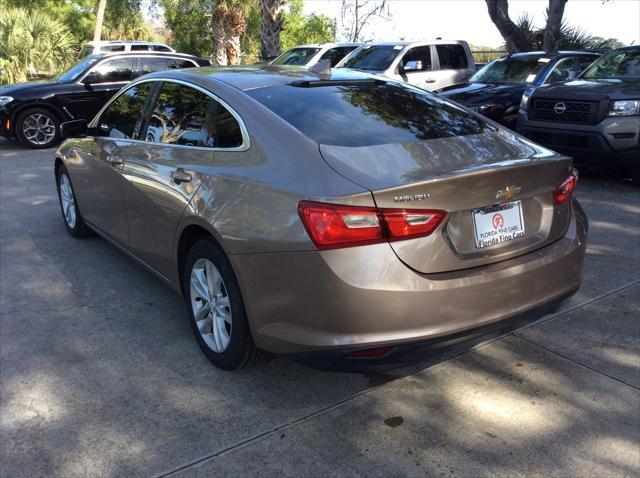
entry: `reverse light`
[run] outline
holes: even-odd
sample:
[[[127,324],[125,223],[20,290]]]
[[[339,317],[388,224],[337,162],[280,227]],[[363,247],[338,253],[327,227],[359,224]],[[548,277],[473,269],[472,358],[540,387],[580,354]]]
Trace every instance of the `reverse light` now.
[[[304,225],[310,237],[318,249],[324,250],[402,240],[430,235],[446,217],[446,212],[437,210],[380,209],[373,207],[349,206],[308,201],[300,201],[298,211]]]
[[[640,99],[635,100],[630,100],[612,101],[609,106],[608,116],[635,116],[640,115]]]
[[[556,205],[560,205],[565,203],[570,200],[572,196],[575,189],[578,178],[578,169],[572,169],[570,176],[557,187],[554,192],[554,197]]]

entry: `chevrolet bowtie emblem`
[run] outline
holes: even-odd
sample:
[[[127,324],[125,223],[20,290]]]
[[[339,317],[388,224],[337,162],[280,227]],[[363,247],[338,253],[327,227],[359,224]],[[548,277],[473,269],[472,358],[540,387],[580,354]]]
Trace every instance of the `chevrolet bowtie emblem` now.
[[[521,192],[522,188],[518,186],[507,186],[505,189],[497,191],[496,195],[496,199],[510,200],[514,198],[515,196]]]

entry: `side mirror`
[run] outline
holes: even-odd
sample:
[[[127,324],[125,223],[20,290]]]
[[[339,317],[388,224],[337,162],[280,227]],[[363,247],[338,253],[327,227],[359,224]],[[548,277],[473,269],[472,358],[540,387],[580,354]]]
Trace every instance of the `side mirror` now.
[[[408,61],[404,64],[403,69],[405,72],[414,71],[419,71],[423,69],[423,66],[422,61],[418,60],[413,60],[415,61]]]
[[[80,138],[88,136],[88,124],[86,119],[78,119],[76,120],[72,120],[61,124],[61,136],[64,138]]]
[[[82,83],[87,85],[92,84],[97,82],[97,76],[94,72],[90,73],[83,79]]]

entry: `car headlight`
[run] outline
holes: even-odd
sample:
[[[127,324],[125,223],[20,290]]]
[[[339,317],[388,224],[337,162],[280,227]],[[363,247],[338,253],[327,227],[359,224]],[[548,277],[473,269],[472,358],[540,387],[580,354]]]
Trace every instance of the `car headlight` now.
[[[0,96],[0,106],[3,106],[9,103],[14,100],[14,98],[10,96]]]
[[[640,115],[640,100],[622,100],[611,102],[609,107],[608,116],[633,116]]]
[[[528,103],[531,95],[531,92],[525,91],[522,95],[520,105],[520,110],[526,111],[528,107]]]
[[[499,108],[499,105],[492,103],[490,104],[486,104],[472,107],[473,110],[479,113],[487,113],[495,110]]]

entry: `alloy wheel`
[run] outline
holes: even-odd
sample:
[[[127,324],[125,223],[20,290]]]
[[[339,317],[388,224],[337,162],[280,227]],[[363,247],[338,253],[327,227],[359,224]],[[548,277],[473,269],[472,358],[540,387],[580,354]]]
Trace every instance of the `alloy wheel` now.
[[[23,121],[22,128],[22,132],[26,140],[35,145],[42,146],[52,142],[56,135],[56,127],[52,118],[45,114],[41,113],[34,113],[29,116]]]
[[[65,220],[70,229],[74,229],[76,225],[77,217],[75,198],[73,192],[69,178],[65,173],[60,176],[60,182],[59,191],[61,203]]]
[[[208,259],[200,258],[195,263],[192,269],[190,280],[191,306],[199,334],[210,349],[217,353],[223,353],[227,348],[231,339],[232,327],[232,316],[229,298],[222,276],[214,264]]]

